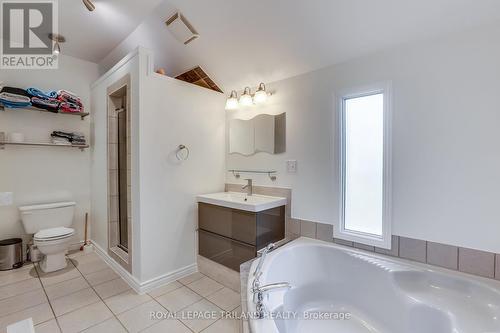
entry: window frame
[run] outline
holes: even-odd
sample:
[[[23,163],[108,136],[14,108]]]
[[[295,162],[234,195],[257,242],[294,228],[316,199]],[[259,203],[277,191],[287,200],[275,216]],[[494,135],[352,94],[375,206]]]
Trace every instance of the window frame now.
[[[391,249],[392,225],[392,83],[387,81],[341,91],[338,95],[336,116],[337,142],[337,152],[336,156],[338,171],[339,218],[336,229],[334,226],[334,238],[337,238],[371,246],[387,249]],[[345,197],[346,159],[345,112],[346,100],[383,93],[383,169],[382,210],[382,236],[351,230],[345,228]]]

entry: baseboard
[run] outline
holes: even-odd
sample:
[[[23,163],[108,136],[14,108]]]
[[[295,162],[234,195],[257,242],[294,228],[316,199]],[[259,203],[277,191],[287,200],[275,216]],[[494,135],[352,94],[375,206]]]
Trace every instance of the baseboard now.
[[[142,293],[148,292],[158,287],[162,286],[189,275],[198,271],[198,268],[196,263],[189,265],[174,271],[154,278],[141,283],[141,289]]]
[[[116,273],[122,277],[133,290],[139,294],[143,294],[156,288],[167,284],[186,276],[198,271],[198,268],[196,263],[189,265],[169,273],[141,282],[119,264],[103,249],[95,242],[91,241],[94,246],[96,252]]]
[[[142,294],[141,289],[141,283],[124,268],[113,259],[106,251],[95,242],[91,240],[92,245],[93,244],[95,251],[114,271],[123,278],[123,279],[132,289],[138,293]]]

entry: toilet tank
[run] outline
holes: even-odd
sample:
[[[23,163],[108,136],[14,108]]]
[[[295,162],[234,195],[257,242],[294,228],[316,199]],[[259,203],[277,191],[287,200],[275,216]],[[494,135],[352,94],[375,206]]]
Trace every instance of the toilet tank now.
[[[74,202],[59,202],[55,203],[41,204],[36,205],[24,206],[19,207],[22,223],[27,234],[34,234],[43,229],[46,229],[58,227],[69,227],[73,223],[74,211],[76,203]]]

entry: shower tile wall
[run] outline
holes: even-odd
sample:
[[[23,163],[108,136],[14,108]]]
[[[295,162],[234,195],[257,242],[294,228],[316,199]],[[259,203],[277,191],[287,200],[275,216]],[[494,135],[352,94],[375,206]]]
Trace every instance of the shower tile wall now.
[[[126,76],[107,88],[108,98],[108,115],[107,119],[108,137],[108,236],[108,254],[112,257],[126,269],[131,272],[131,222],[131,153],[130,149],[131,143],[130,130],[131,126],[130,121],[130,77]],[[125,109],[125,111],[117,112],[117,109]]]

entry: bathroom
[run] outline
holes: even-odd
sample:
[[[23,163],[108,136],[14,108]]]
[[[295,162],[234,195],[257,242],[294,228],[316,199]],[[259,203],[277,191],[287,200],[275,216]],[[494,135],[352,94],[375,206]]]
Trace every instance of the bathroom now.
[[[67,2],[42,0],[43,6],[29,1],[0,1],[3,27],[0,69],[0,333],[47,332],[357,332],[459,333],[500,332],[500,227],[498,210],[500,157],[496,144],[499,140],[500,102],[500,4],[495,1],[444,0],[411,2],[318,0],[299,2],[276,0],[266,2],[171,0],[88,0]],[[22,11],[50,21],[37,27],[32,24],[15,29]]]

